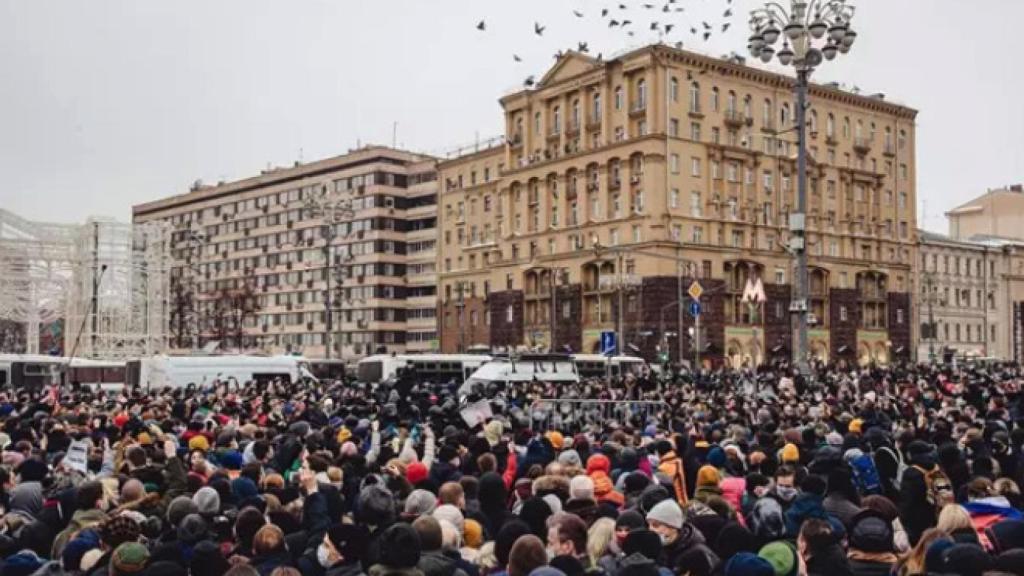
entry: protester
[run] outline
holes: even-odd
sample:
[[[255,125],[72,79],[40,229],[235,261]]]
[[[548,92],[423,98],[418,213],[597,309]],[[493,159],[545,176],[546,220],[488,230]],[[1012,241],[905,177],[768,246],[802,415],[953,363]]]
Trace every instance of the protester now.
[[[1024,516],[1020,510],[1024,429],[1018,366],[992,364],[983,366],[862,368],[817,365],[808,375],[794,375],[781,366],[741,371],[674,371],[576,383],[530,383],[482,386],[460,395],[458,382],[433,382],[409,372],[386,382],[256,382],[231,388],[211,375],[206,384],[179,389],[106,391],[81,388],[0,391],[0,575],[370,576],[632,576],[794,574],[835,575],[1024,573]],[[461,409],[484,400],[491,410],[482,422],[462,417]]]

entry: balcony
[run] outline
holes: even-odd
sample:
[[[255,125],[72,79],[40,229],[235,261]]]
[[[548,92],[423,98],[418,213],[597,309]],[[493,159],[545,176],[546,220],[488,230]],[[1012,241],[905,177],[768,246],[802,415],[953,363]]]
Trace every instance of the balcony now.
[[[854,139],[853,147],[855,152],[860,155],[865,155],[871,151],[872,145],[872,141],[868,138],[864,138],[860,137]]]
[[[777,132],[776,124],[774,118],[769,118],[763,119],[761,129],[762,132],[773,134]]]
[[[630,109],[629,113],[630,117],[635,117],[642,116],[646,114],[646,102],[642,101],[634,104]]]
[[[572,121],[567,124],[566,129],[566,135],[570,137],[577,136],[580,131],[580,126],[578,121]]]
[[[752,124],[752,118],[748,118],[743,112],[736,110],[726,110],[723,115],[725,125],[731,128],[740,128],[744,126]]]
[[[555,127],[547,136],[547,141],[558,141],[561,136],[561,130],[559,127]]]
[[[601,128],[602,120],[600,115],[596,114],[593,114],[587,117],[586,124],[586,128],[589,130],[597,130]]]
[[[829,133],[831,134],[826,134],[826,138],[825,141],[828,146],[834,146],[838,145],[838,141],[834,133]]]
[[[697,105],[693,105],[692,102],[688,112],[688,113],[691,118],[700,119],[704,118],[704,114],[703,114],[701,106]]]

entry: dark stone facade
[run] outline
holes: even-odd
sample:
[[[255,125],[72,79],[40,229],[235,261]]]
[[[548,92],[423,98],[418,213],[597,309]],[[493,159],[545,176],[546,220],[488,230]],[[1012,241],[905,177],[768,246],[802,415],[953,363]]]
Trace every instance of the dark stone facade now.
[[[492,347],[514,347],[524,342],[524,293],[520,290],[507,290],[499,292],[493,292],[489,295],[488,303],[491,313],[490,336],[490,343]],[[508,323],[507,309],[510,304],[513,310],[512,321]]]
[[[488,309],[488,303],[486,299],[478,297],[468,297],[464,299],[463,319],[460,327],[459,320],[459,310],[454,300],[439,304],[437,320],[439,328],[441,353],[458,353],[461,344],[464,349],[477,345],[487,345],[490,340],[490,330],[486,323],[486,313]]]
[[[574,352],[580,352],[582,348],[583,314],[582,305],[582,287],[578,284],[557,287],[555,335],[553,350],[564,351],[566,346]],[[563,311],[567,302],[569,307],[569,317],[566,318]]]
[[[765,309],[765,321],[764,325],[765,335],[766,360],[770,362],[774,360],[789,360],[791,356],[793,333],[791,316],[789,310],[792,288],[789,284],[764,284],[766,298]]]
[[[889,339],[892,344],[891,353],[893,361],[910,361],[912,356],[911,333],[911,298],[909,293],[903,293],[889,292],[888,297],[888,327]]]
[[[830,295],[829,329],[830,333],[830,354],[833,361],[845,360],[847,362],[855,365],[857,361],[857,331],[860,324],[860,302],[858,290],[854,289],[831,288]],[[842,320],[842,307],[846,308],[846,321]]]

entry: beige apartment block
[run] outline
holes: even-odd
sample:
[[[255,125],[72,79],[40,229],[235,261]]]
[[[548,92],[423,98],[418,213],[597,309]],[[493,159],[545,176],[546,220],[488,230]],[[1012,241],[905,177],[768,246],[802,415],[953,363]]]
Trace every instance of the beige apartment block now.
[[[989,190],[984,194],[950,210],[946,213],[949,223],[949,236],[955,240],[968,240],[980,236],[989,236],[1024,241],[1024,185],[1017,184],[1002,188]]]
[[[758,364],[789,357],[792,344],[790,298],[794,272],[786,247],[789,215],[796,204],[796,148],[793,78],[751,67],[736,59],[717,59],[655,44],[604,62],[572,51],[564,56],[532,87],[501,98],[506,127],[503,145],[440,163],[438,268],[442,350],[453,351],[475,347],[596,351],[602,333],[621,327],[628,350],[653,358],[659,350],[709,363]],[[827,361],[882,362],[912,356],[911,315],[916,235],[915,110],[886,100],[825,85],[812,85],[808,113],[809,179],[808,212],[813,354]],[[702,286],[702,340],[698,346],[690,334],[694,318],[678,312],[679,295],[688,310],[691,299],[683,293],[696,279]]]
[[[426,351],[438,348],[436,325],[436,214],[437,184],[436,159],[386,147],[369,146],[325,160],[265,171],[253,177],[214,186],[194,185],[188,192],[133,207],[135,222],[165,221],[173,225],[170,324],[172,346],[186,351],[217,340],[226,348],[274,353],[301,353],[311,358],[333,357],[351,360],[376,352]]]

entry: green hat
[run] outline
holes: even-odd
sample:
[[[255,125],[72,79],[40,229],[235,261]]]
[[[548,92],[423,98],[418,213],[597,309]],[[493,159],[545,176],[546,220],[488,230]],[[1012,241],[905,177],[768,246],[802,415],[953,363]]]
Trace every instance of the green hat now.
[[[769,562],[772,566],[776,576],[795,576],[798,571],[799,565],[796,548],[790,543],[783,541],[777,541],[768,544],[761,548],[758,555]]]
[[[125,574],[137,574],[142,572],[146,567],[150,557],[148,549],[142,544],[137,542],[127,542],[118,546],[114,551],[111,557],[110,564],[112,576],[117,576]]]

